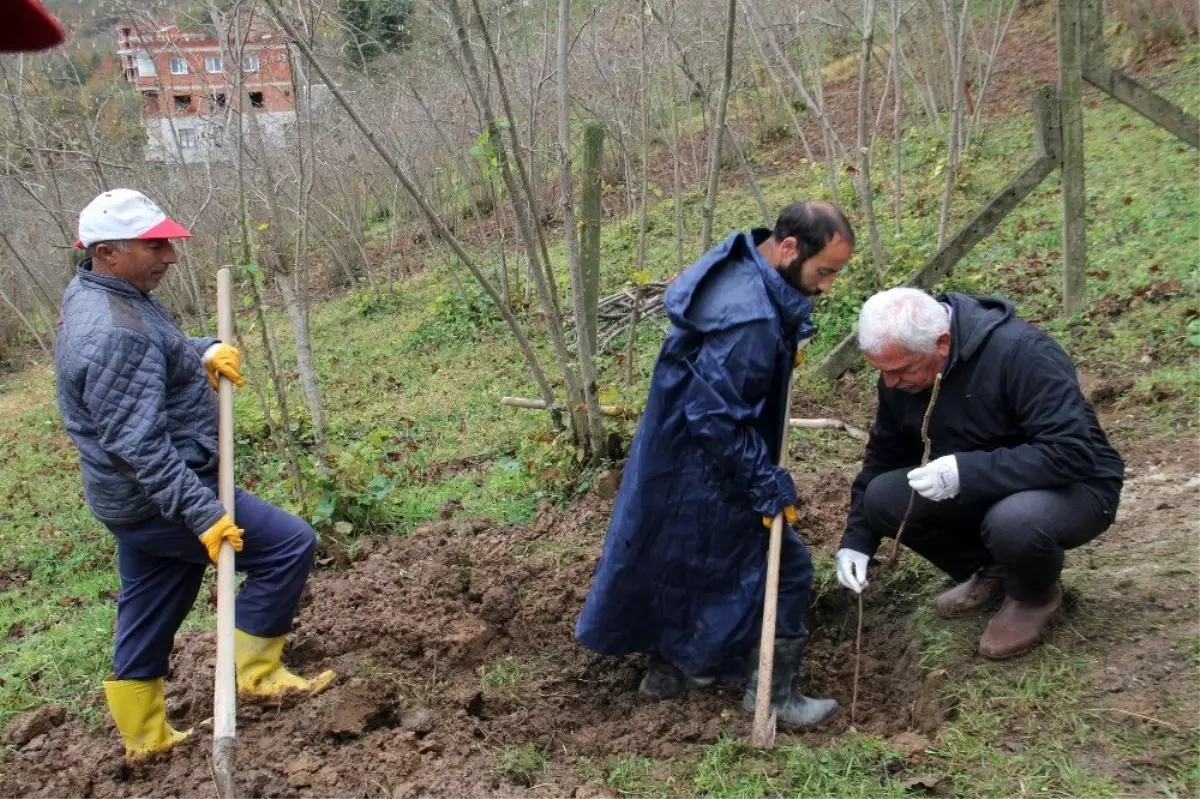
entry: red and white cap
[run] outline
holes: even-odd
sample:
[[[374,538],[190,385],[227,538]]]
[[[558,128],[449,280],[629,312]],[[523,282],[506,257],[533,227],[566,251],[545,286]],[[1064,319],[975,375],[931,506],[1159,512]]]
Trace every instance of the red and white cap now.
[[[86,248],[98,242],[141,239],[191,238],[189,230],[170,218],[152,201],[142,193],[129,189],[115,189],[103,193],[90,202],[80,214],[76,247]]]
[[[64,38],[64,32],[59,24],[44,8],[38,0],[0,0],[4,24],[0,28],[0,52],[10,53],[39,51],[50,48],[62,42]]]

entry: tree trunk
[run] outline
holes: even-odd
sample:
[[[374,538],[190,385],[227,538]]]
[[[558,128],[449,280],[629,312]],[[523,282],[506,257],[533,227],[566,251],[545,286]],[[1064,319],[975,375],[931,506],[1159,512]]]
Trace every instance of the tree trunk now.
[[[279,365],[277,350],[263,304],[256,275],[250,275],[252,305],[256,316],[267,367],[267,376],[273,388],[279,410],[280,422],[276,424],[271,413],[261,381],[254,381],[256,391],[275,446],[283,458],[293,485],[293,497],[304,516],[308,514],[303,487],[302,473],[300,469],[295,438],[291,428],[289,407],[284,383]],[[248,351],[242,336],[241,327],[237,325],[236,334],[243,352]]]
[[[637,273],[634,278],[634,307],[630,312],[628,345],[625,349],[625,385],[633,385],[635,376],[634,363],[637,357],[637,313],[642,300],[640,283],[643,272],[646,268],[646,234],[650,176],[649,172],[650,152],[649,136],[650,118],[650,88],[646,63],[646,21],[648,0],[639,0],[637,11],[637,31],[641,46],[638,50],[637,81],[638,98],[641,102],[642,121],[642,170],[640,192],[640,212],[637,219]]]
[[[955,41],[953,53],[953,83],[954,87],[950,130],[948,138],[948,154],[938,229],[938,249],[943,246],[948,225],[953,186],[960,157],[960,148],[963,112],[963,69],[970,0],[963,0],[957,30],[954,26],[954,16],[949,1],[945,7],[947,36]]]
[[[597,121],[588,121],[584,127],[584,135],[581,198],[581,267],[583,275],[588,347],[592,357],[598,353],[598,326],[597,307],[599,300],[600,270],[600,236],[602,192],[600,166],[603,155],[604,129]]]
[[[473,10],[484,41],[485,48],[495,74],[503,112],[509,121],[508,132],[511,139],[513,160],[516,165],[521,188],[525,195],[529,213],[538,241],[541,260],[556,312],[561,316],[561,308],[559,304],[557,288],[542,227],[539,223],[539,206],[534,188],[527,170],[515,124],[516,117],[513,112],[496,49],[491,40],[478,0],[472,0]],[[530,133],[532,151],[533,129]]]
[[[677,85],[674,70],[668,69],[668,78],[669,100],[671,130],[669,138],[671,143],[672,161],[672,188],[675,248],[676,273],[682,273],[684,266],[683,243],[682,178],[682,169],[679,143],[678,96]],[[673,5],[667,34],[674,22],[674,7]]]
[[[751,167],[745,155],[744,149],[740,141],[732,129],[726,123],[725,132],[738,160],[740,166],[747,179],[747,187],[758,206],[765,226],[771,228],[773,221],[772,215],[759,188]]]
[[[260,126],[253,102],[245,103],[248,97],[238,97],[248,115],[252,134],[263,173],[263,190],[267,205],[268,223],[265,231],[263,252],[267,254],[269,267],[266,271],[279,288],[292,323],[297,351],[297,363],[313,427],[314,446],[323,470],[328,467],[328,429],[323,410],[323,403],[313,365],[307,313],[296,292],[294,282],[294,268],[284,234],[284,220],[279,205],[276,185],[263,132]],[[218,32],[226,30],[214,0],[209,0],[209,13]],[[229,51],[226,37],[221,36],[221,49],[227,63],[235,63]],[[237,38],[240,52],[243,39],[239,24]],[[299,42],[300,38],[293,28],[289,33]],[[242,66],[239,59],[235,66],[240,74]],[[239,94],[246,94],[242,84]]]
[[[709,166],[707,192],[702,214],[701,251],[706,253],[711,246],[714,220],[716,197],[720,173],[722,139],[725,131],[725,121],[732,78],[733,62],[733,51],[737,6],[737,0],[728,0],[724,46],[724,65],[722,82],[716,110],[716,118],[711,130],[710,137]]]
[[[902,106],[902,77],[900,73],[899,52],[900,0],[891,0],[891,58],[894,86],[893,128],[894,172],[893,205],[894,231],[897,236],[901,233],[902,211],[902,163],[901,132]]]
[[[633,385],[635,378],[636,338],[639,319],[641,296],[641,285],[635,284],[632,294],[632,301],[627,344],[625,370],[626,385]]]
[[[32,335],[39,346],[47,356],[51,354],[50,349],[39,333],[37,329],[16,304],[0,289],[0,299],[5,305],[9,307],[19,320],[28,330]]]
[[[775,86],[780,98],[780,101],[785,109],[801,142],[805,152],[805,156],[811,164],[816,161],[802,125],[786,96],[782,80],[767,54],[751,17],[744,4],[741,11],[746,18],[747,27],[750,33],[760,60],[764,65]]]
[[[314,55],[307,43],[299,39],[294,27],[281,11],[277,0],[264,0],[278,23],[296,42],[298,48],[324,82],[337,103],[342,107],[363,135],[388,166],[438,235],[447,243],[500,310],[519,345],[542,395],[548,405],[553,405],[556,400],[530,342],[511,310],[504,306],[494,286],[480,270],[457,238],[450,232],[404,169],[381,143],[375,133],[364,121]]]
[[[858,97],[857,144],[859,159],[858,189],[860,203],[866,215],[875,271],[881,285],[886,263],[874,209],[871,185],[871,141],[873,137],[867,129],[868,109],[870,104],[869,73],[876,13],[876,0],[864,0],[864,18],[859,71]]]
[[[557,83],[558,89],[559,167],[569,268],[576,328],[578,354],[587,414],[588,445],[584,451],[590,461],[604,456],[604,425],[598,402],[596,381],[591,353],[592,344],[588,333],[584,286],[577,229],[573,203],[573,183],[571,159],[570,102],[568,78],[570,12],[571,0],[559,0],[558,63]]]
[[[495,149],[502,177],[513,205],[527,258],[531,264],[539,264],[539,239],[536,230],[539,226],[528,203],[528,193],[522,194],[515,181],[508,159],[509,152],[501,127],[493,112],[467,37],[466,23],[456,0],[450,0],[449,6],[455,26],[455,30],[464,64],[468,87],[476,98],[488,123],[489,138]],[[576,436],[584,437],[587,427],[587,416],[574,410],[585,402],[584,391],[572,366],[553,285],[549,278],[549,260],[545,269],[538,267],[530,270],[534,277],[572,410],[571,416]],[[514,133],[510,141],[518,142]]]
[[[647,60],[647,28],[646,19],[648,15],[647,0],[639,0],[639,74],[638,79],[640,106],[641,144],[640,162],[641,168],[639,194],[639,225],[637,247],[637,272],[644,271],[648,222],[648,181],[649,141],[648,137],[649,121],[649,90]],[[631,340],[634,335],[631,327]],[[632,379],[630,371],[630,383]]]
[[[297,296],[290,274],[279,272],[274,277],[293,327],[297,358],[297,366],[302,386],[309,408],[314,438],[314,447],[323,463],[328,463],[327,425],[324,416],[322,397],[317,381],[312,355],[312,349],[307,318]]]

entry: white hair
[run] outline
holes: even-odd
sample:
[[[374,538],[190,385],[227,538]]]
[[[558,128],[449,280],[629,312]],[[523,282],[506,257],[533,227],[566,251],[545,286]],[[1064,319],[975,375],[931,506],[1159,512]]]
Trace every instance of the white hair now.
[[[950,317],[946,308],[931,296],[917,289],[898,287],[875,294],[865,302],[860,312],[858,326],[859,347],[863,352],[874,355],[880,354],[889,344],[896,343],[909,352],[928,354],[934,352],[938,337],[949,331]]]

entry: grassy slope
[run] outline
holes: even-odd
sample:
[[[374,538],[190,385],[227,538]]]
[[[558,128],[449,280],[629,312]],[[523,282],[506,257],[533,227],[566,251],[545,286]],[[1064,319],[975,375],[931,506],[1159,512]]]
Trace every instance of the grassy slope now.
[[[520,521],[544,498],[560,500],[590,483],[570,470],[570,452],[554,439],[542,414],[500,407],[500,394],[536,395],[499,317],[446,265],[432,265],[380,308],[351,297],[313,309],[314,341],[339,468],[325,515],[353,523],[357,532],[401,532],[435,516],[441,502],[457,498],[469,513]],[[943,288],[1010,295],[1025,316],[1043,321],[1087,372],[1137,379],[1123,403],[1140,411],[1116,422],[1115,437],[1145,431],[1145,417],[1160,435],[1194,435],[1194,412],[1200,388],[1185,325],[1195,308],[1197,236],[1196,154],[1122,107],[1102,101],[1087,109],[1090,297],[1103,308],[1129,306],[1120,314],[1059,318],[1059,202],[1053,177],[961,264]],[[95,690],[108,668],[116,580],[111,539],[83,508],[74,452],[58,426],[50,372],[43,367],[2,378],[0,391],[0,586],[0,725],[20,710],[53,701],[94,709]],[[1116,746],[1121,731],[1081,715],[1069,699],[1078,688],[1078,663],[1053,652],[1033,656],[1015,670],[965,662],[970,634],[942,629],[917,613],[934,668],[957,664],[966,674],[954,687],[961,713],[935,742],[933,768],[960,792],[997,795],[1111,795],[1117,784],[1071,763],[1059,745],[1088,735]],[[818,753],[790,745],[771,755],[752,755],[728,740],[683,763],[657,764],[634,757],[611,763],[577,765],[621,793],[761,796],[772,792],[853,795],[901,795],[904,789],[885,768],[897,756],[875,741],[852,737]],[[893,284],[935,249],[938,145],[913,134],[904,142],[907,187],[904,231],[894,238],[889,219],[881,219],[894,258],[882,282]],[[994,193],[1032,151],[1030,116],[993,123],[979,138],[955,195],[954,216],[960,220]],[[291,502],[251,391],[239,396],[239,465],[244,483],[283,505]],[[846,277],[819,306],[820,353],[850,329],[858,303],[874,282],[856,257]],[[605,225],[602,244],[608,289],[618,287],[634,269],[636,221]],[[599,359],[606,399],[639,406],[654,356],[656,335],[646,334],[638,358],[638,383],[625,387],[614,357]],[[648,266],[654,277],[667,277],[675,268],[670,201],[652,210]],[[770,206],[825,194],[822,173],[802,168],[761,185]],[[758,218],[751,198],[727,188],[718,209],[718,231]],[[1014,705],[1022,715],[1022,754],[1003,754],[996,747]],[[686,259],[697,256],[700,196],[686,202]],[[1182,67],[1167,92],[1194,114],[1200,105]],[[443,480],[430,465],[476,456],[484,465]],[[833,402],[831,388],[806,377],[801,388],[810,402]],[[1195,769],[1165,782],[1164,792],[1196,792]],[[209,613],[202,607],[189,623],[207,625]],[[14,624],[25,636],[4,636]],[[888,202],[879,189],[880,213]]]

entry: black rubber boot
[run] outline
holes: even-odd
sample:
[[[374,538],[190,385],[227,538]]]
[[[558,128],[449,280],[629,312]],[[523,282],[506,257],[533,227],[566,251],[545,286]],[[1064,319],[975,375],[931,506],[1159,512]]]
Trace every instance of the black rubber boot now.
[[[649,667],[639,686],[639,692],[660,700],[672,698],[708,685],[713,681],[709,678],[695,677],[687,674],[672,664],[657,657],[651,657]]]
[[[771,705],[779,723],[795,726],[806,726],[818,724],[830,718],[839,708],[835,699],[818,699],[805,696],[796,688],[796,677],[803,660],[805,638],[776,638],[771,689]],[[756,649],[743,702],[743,709],[752,715],[755,711],[757,702],[758,673]]]

